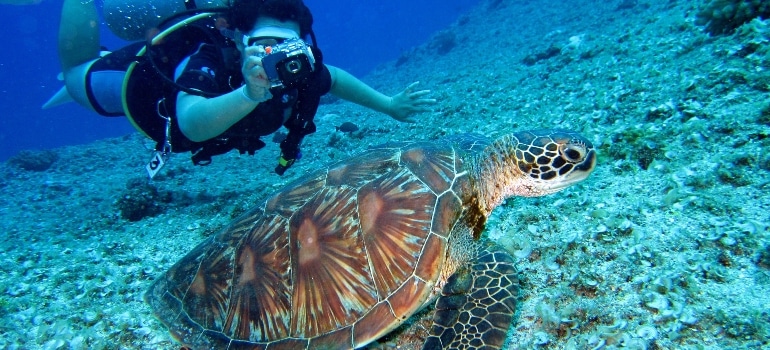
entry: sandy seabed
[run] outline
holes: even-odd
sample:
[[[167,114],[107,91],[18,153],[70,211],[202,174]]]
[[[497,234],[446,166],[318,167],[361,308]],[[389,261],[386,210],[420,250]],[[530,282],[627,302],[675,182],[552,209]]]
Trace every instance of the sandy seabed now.
[[[670,349],[758,349],[770,346],[770,195],[770,21],[753,20],[731,35],[711,37],[693,23],[700,1],[639,1],[629,9],[618,9],[618,2],[564,1],[507,1],[487,0],[425,44],[405,51],[399,60],[382,65],[363,80],[391,95],[417,79],[439,101],[433,112],[422,114],[418,124],[405,124],[345,102],[330,100],[317,113],[318,132],[306,138],[303,158],[282,178],[272,173],[279,149],[272,143],[252,157],[232,153],[216,158],[209,167],[194,167],[185,154],[175,155],[159,177],[147,185],[143,166],[150,159],[149,144],[139,134],[54,150],[56,161],[45,171],[24,170],[12,161],[0,165],[0,346],[9,349],[177,349],[162,325],[154,319],[141,297],[151,282],[199,242],[294,178],[371,146],[394,140],[436,140],[445,135],[472,132],[494,137],[522,129],[563,128],[579,131],[592,140],[599,150],[599,165],[589,180],[550,197],[509,200],[492,214],[486,233],[510,250],[517,259],[523,291],[509,341],[510,349],[584,349],[597,348]],[[361,130],[348,134],[334,130],[344,122],[354,122]],[[152,203],[146,211],[130,212],[137,203]]]

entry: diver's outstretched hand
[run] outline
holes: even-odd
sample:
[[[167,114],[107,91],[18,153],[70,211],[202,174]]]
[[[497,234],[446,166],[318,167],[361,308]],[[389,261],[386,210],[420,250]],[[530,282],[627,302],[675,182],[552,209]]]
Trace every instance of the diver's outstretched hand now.
[[[430,90],[426,90],[412,91],[420,82],[412,82],[406,89],[391,97],[390,105],[388,114],[396,120],[403,122],[415,123],[417,120],[414,115],[418,113],[427,112],[431,111],[430,107],[436,103],[436,99],[423,98],[430,93]]]

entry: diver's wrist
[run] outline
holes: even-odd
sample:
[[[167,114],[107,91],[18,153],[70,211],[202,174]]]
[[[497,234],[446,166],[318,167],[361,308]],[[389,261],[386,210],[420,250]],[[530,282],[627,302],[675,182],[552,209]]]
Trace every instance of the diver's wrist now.
[[[267,90],[265,94],[263,94],[262,98],[253,98],[249,93],[248,89],[248,85],[243,85],[240,90],[242,95],[247,101],[258,104],[268,100],[272,97],[270,92],[268,91]]]

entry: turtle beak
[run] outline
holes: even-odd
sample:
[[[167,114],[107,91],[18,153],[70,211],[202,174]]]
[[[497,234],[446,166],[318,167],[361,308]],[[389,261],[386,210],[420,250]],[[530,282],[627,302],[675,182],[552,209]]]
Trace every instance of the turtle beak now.
[[[597,157],[594,149],[589,149],[583,161],[575,165],[571,172],[565,175],[558,181],[550,183],[547,190],[549,194],[552,193],[557,192],[584,180],[592,173],[595,168]]]

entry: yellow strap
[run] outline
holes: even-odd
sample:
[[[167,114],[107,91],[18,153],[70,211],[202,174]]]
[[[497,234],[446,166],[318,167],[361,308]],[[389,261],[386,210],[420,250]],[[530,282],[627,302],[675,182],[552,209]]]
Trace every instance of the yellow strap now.
[[[156,45],[167,36],[174,31],[198,20],[213,16],[216,13],[204,12],[187,18],[162,31],[153,37],[151,41],[152,45]],[[138,62],[134,61],[129,66],[126,72],[122,87],[122,104],[125,115],[132,125],[146,137],[151,138],[138,125],[135,121],[129,110],[125,92],[127,88],[130,77]],[[136,57],[143,56],[146,52],[146,45],[137,53]]]

